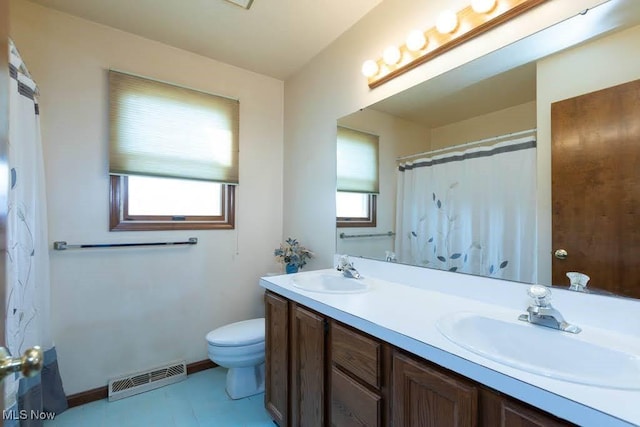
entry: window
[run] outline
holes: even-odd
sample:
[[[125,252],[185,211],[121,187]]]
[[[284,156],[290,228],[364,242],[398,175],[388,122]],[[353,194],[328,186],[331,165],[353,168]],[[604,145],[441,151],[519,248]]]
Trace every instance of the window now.
[[[376,195],[371,194],[353,193],[337,192],[336,196],[337,216],[337,227],[376,227]]]
[[[184,229],[234,229],[235,207],[235,186],[238,182],[238,149],[239,105],[238,101],[118,72],[109,71],[110,134],[110,231]]]
[[[338,126],[337,136],[337,183],[336,206],[337,227],[376,227],[376,193],[378,193],[378,153],[379,137],[374,135]]]

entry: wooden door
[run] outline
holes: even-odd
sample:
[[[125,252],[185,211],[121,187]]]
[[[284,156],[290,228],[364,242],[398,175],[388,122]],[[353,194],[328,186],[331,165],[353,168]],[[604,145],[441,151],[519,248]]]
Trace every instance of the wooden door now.
[[[589,286],[640,299],[640,270],[637,266],[640,249],[640,79],[628,83],[554,103],[551,107],[552,127],[552,250],[565,249],[569,255],[563,261],[552,254],[552,284],[557,285],[569,285],[566,272],[577,271],[590,276]]]
[[[414,427],[476,426],[478,418],[478,396],[476,387],[471,383],[445,373],[425,363],[413,359],[397,351],[393,356],[392,403],[393,426]]]
[[[282,427],[288,426],[289,391],[289,306],[287,300],[275,294],[268,292],[265,295],[265,320],[266,324],[265,339],[266,352],[265,357],[265,405],[266,409],[276,423]]]
[[[290,384],[291,426],[300,427],[321,427],[325,425],[325,342],[326,322],[323,317],[292,302],[291,317],[291,380]]]

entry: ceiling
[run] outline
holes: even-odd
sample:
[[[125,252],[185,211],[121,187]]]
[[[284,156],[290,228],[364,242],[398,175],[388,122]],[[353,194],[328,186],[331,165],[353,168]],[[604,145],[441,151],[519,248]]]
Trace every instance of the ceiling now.
[[[418,86],[372,105],[371,108],[398,117],[421,124],[428,128],[435,128],[522,104],[536,100],[536,66],[534,62],[521,65],[507,71],[478,80],[473,75],[473,70],[468,69],[448,73],[434,79],[430,83]]]
[[[224,0],[30,0],[35,3],[192,52],[232,65],[283,80],[291,76],[383,0],[254,0],[249,11]]]

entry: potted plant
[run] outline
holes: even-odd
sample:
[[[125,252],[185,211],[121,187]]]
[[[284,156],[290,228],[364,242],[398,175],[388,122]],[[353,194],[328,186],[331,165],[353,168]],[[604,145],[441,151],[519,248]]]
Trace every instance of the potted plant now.
[[[300,245],[296,239],[288,238],[287,240],[274,250],[274,254],[279,263],[285,264],[285,270],[287,274],[295,273],[306,264],[307,260],[313,256],[313,253],[306,248]]]

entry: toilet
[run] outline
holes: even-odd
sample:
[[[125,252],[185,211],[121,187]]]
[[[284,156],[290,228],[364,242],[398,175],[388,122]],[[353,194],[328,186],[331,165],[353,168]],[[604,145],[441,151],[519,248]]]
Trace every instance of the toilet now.
[[[209,332],[206,336],[209,358],[218,365],[228,369],[226,381],[226,390],[231,399],[239,399],[260,393],[264,391],[265,347],[265,318],[258,318],[238,322],[226,325]]]

